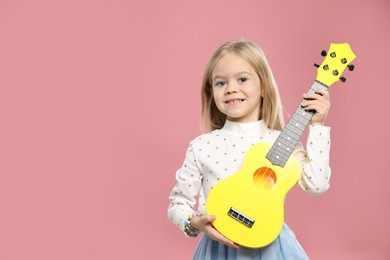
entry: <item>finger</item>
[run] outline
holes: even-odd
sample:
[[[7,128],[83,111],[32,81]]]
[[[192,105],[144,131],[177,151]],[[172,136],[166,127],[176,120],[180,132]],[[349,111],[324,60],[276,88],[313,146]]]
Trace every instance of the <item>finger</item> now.
[[[322,89],[317,89],[315,93],[320,95],[324,97],[329,97],[330,96],[329,91]]]
[[[215,229],[210,223],[205,225],[205,231],[209,237],[210,237],[214,240],[218,241],[228,246],[232,247],[239,248],[239,245],[235,243],[229,239],[224,236],[216,229]],[[211,215],[209,216],[204,216],[204,221],[214,220],[216,217]]]
[[[328,99],[326,97],[319,94],[313,93],[309,94],[304,94],[303,97],[306,101],[311,100],[324,100],[324,101]]]
[[[324,98],[320,98],[322,99],[310,99],[306,101],[303,101],[301,105],[303,106],[301,107],[316,106],[316,107],[329,108],[330,106],[330,102]]]
[[[302,107],[306,110],[311,110],[314,108],[312,107],[317,107],[318,101],[308,100],[309,101],[302,102],[301,107]]]
[[[232,247],[239,248],[239,245],[230,240],[217,231],[215,228],[211,228],[214,230],[210,230],[209,236],[213,239],[222,243],[228,246]]]
[[[215,220],[216,218],[216,216],[212,215],[205,215],[201,217],[201,220],[203,224],[208,224]]]
[[[306,99],[319,99],[323,98],[329,101],[330,97],[329,91],[324,90],[320,89],[319,90],[315,90],[317,91],[313,93],[306,93],[302,96]]]
[[[303,108],[307,111],[315,111],[315,113],[319,114],[323,114],[325,113],[327,109],[323,105],[316,103],[308,103],[310,104],[303,105]]]

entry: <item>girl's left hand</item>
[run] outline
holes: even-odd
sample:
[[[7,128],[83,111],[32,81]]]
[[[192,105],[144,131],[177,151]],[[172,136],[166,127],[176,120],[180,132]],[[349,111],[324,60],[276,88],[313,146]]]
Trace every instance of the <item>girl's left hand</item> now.
[[[306,110],[315,110],[315,112],[310,122],[311,125],[323,125],[330,108],[330,95],[328,91],[324,90],[317,90],[316,93],[311,94],[307,94],[307,93],[303,95],[303,99],[308,99],[302,103],[301,106]]]

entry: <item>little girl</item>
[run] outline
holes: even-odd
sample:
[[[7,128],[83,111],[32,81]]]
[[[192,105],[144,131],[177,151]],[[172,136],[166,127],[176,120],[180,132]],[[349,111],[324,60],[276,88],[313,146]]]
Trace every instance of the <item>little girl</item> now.
[[[249,41],[231,41],[221,46],[211,58],[205,70],[202,86],[202,122],[210,131],[196,138],[190,142],[183,165],[176,173],[177,182],[170,195],[170,204],[168,210],[168,217],[175,224],[189,237],[196,237],[200,232],[204,233],[197,247],[193,259],[267,259],[309,259],[288,225],[284,224],[280,234],[271,244],[261,248],[247,248],[236,244],[219,233],[212,225],[215,216],[207,215],[205,209],[208,193],[219,181],[239,171],[242,166],[247,151],[254,143],[267,142],[271,144],[275,141],[284,125],[280,99],[276,83],[264,54],[258,46]],[[307,110],[316,110],[310,122],[306,153],[300,142],[292,153],[299,162],[302,170],[298,185],[305,192],[313,194],[321,194],[329,188],[330,169],[329,165],[330,127],[322,126],[330,107],[328,91],[319,90],[315,93],[302,95],[307,100],[301,104]],[[197,203],[198,210],[194,210]]]

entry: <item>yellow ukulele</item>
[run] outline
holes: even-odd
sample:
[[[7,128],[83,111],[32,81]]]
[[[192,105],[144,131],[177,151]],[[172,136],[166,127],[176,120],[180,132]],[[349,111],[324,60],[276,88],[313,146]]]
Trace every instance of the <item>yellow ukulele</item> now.
[[[296,111],[287,124],[273,145],[264,142],[253,145],[247,152],[242,168],[236,173],[218,183],[209,194],[206,205],[207,215],[216,215],[216,220],[212,224],[221,234],[238,244],[246,247],[255,248],[266,246],[276,239],[282,228],[284,221],[284,198],[287,193],[298,181],[301,173],[296,159],[291,155],[305,129],[313,115],[315,111],[306,111],[299,105]],[[347,43],[339,44],[331,43],[328,52],[324,51],[320,54],[326,57],[321,65],[314,64],[318,67],[316,79],[308,93],[312,93],[319,89],[326,89],[338,80],[345,81],[345,77],[340,77],[347,66],[351,71],[355,66],[349,63],[356,57]]]

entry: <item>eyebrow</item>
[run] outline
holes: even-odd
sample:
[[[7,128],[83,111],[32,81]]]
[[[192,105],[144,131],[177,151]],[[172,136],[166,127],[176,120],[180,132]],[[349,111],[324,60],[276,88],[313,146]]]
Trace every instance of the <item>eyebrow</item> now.
[[[241,74],[246,74],[253,75],[253,74],[247,71],[241,71],[239,72],[234,74],[234,76],[243,75]],[[213,77],[212,80],[213,81],[218,78],[225,78],[225,77],[217,75]]]

